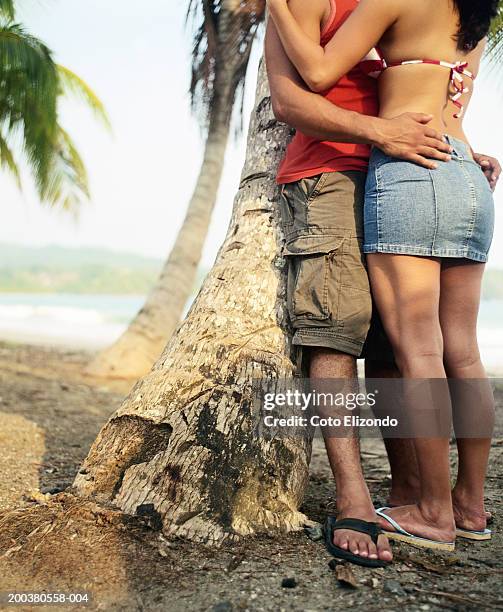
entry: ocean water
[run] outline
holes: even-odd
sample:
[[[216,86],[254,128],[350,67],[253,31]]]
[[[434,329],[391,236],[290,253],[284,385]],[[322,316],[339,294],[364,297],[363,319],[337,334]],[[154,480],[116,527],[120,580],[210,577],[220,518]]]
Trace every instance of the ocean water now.
[[[144,302],[145,296],[48,294],[0,294],[0,339],[37,344],[51,344],[57,346],[94,350],[105,346],[117,339]],[[481,306],[478,335],[483,359],[486,366],[491,372],[503,372],[503,300],[483,301]]]
[[[126,328],[128,323],[143,304],[146,296],[114,295],[35,294],[0,294],[0,339],[6,340],[93,350],[101,348],[116,340]]]

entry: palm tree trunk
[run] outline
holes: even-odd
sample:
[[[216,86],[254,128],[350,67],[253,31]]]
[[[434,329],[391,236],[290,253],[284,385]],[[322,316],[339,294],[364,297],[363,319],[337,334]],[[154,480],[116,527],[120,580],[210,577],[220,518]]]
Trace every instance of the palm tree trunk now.
[[[234,5],[236,0],[229,0],[222,10],[219,31],[219,47],[215,72],[214,94],[212,100],[204,157],[196,185],[184,221],[158,280],[143,306],[124,333],[115,343],[98,354],[88,366],[86,370],[89,375],[109,378],[138,379],[149,371],[178,325],[184,309],[194,289],[198,267],[211,219],[223,170],[235,96],[236,71],[242,60],[235,50],[239,23],[235,17],[237,9]]]
[[[115,504],[128,514],[150,514],[162,520],[164,534],[217,545],[226,539],[259,532],[298,530],[307,520],[298,510],[308,477],[310,441],[304,437],[266,439],[253,434],[253,379],[276,380],[293,376],[291,349],[286,327],[284,262],[280,255],[281,237],[277,222],[275,174],[289,131],[273,119],[265,73],[262,65],[248,144],[247,157],[227,236],[216,261],[188,315],[149,374],[137,383],[124,403],[99,434],[74,483],[76,494]]]
[[[216,199],[223,168],[230,127],[229,107],[232,103],[230,92],[224,91],[210,121],[203,161],[193,194],[182,226],[157,282],[143,306],[120,338],[111,346],[99,353],[87,368],[87,373],[95,376],[137,379],[148,372],[178,325],[184,308],[194,288],[198,267]]]

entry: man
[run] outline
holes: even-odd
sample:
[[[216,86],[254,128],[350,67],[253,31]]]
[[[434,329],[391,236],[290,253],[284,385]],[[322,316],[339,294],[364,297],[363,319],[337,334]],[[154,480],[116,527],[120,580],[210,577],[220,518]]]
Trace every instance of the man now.
[[[273,108],[277,119],[296,128],[297,133],[279,170],[278,181],[282,186],[281,209],[286,255],[289,267],[288,298],[289,315],[295,333],[293,341],[298,348],[300,371],[307,364],[310,379],[356,379],[356,357],[366,356],[366,375],[373,378],[396,377],[391,350],[375,316],[371,328],[372,300],[361,247],[364,186],[370,145],[376,145],[388,154],[435,169],[437,160],[449,160],[450,149],[439,133],[428,127],[431,116],[407,113],[392,120],[377,119],[378,106],[376,82],[355,68],[326,94],[318,95],[308,90],[286,56],[273,25],[269,23],[266,36],[266,57]],[[356,519],[364,523],[376,522],[376,516],[360,463],[358,436],[353,435],[343,438],[325,437],[325,444],[336,483],[338,519]],[[290,0],[290,8],[308,34],[315,40],[326,44],[357,4],[357,0],[337,0],[337,4],[328,0]],[[393,476],[389,503],[395,505],[414,503],[418,487],[417,468],[412,444],[406,440],[385,440]],[[391,561],[392,555],[386,536],[380,535],[378,540],[347,525],[333,533],[333,545],[349,553],[351,561],[363,564]],[[486,156],[477,157],[493,187],[501,170],[496,161]]]

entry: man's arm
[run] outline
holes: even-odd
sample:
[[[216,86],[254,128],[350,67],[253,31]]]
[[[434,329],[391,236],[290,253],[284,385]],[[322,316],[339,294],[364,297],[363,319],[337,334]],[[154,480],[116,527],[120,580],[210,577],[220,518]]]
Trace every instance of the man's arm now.
[[[319,41],[313,40],[305,31],[303,10],[307,3],[303,2],[299,10],[295,0],[267,0],[270,16],[273,21],[286,54],[310,89],[316,92],[324,92],[335,84],[375,47],[385,33],[398,19],[403,8],[402,0],[361,0],[349,17],[338,30],[325,47],[321,46]]]
[[[417,163],[428,168],[437,168],[434,159],[449,161],[450,146],[444,142],[442,135],[426,125],[434,117],[419,113],[406,113],[392,120],[366,116],[352,111],[339,108],[321,96],[308,90],[286,55],[273,23],[269,21],[266,34],[265,51],[273,110],[277,119],[316,139],[340,142],[365,143],[377,146],[389,155]]]

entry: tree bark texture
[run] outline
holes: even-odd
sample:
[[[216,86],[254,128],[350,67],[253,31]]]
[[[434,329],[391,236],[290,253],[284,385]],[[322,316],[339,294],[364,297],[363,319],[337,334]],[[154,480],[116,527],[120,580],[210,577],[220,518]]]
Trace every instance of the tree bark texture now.
[[[198,179],[181,228],[156,284],[148,296],[144,305],[118,340],[98,354],[87,367],[87,373],[93,376],[136,380],[148,373],[178,325],[187,303],[194,289],[198,268],[216,200],[223,170],[236,91],[236,74],[248,60],[236,52],[236,46],[242,21],[234,0],[230,0],[223,6],[220,20],[214,88],[204,155]]]
[[[246,161],[228,232],[215,263],[185,320],[179,327],[150,373],[137,383],[121,407],[103,428],[76,478],[74,486],[78,494],[114,504],[129,514],[151,514],[161,521],[164,534],[211,544],[253,533],[296,530],[306,523],[306,518],[298,509],[307,483],[311,441],[303,437],[267,440],[253,435],[253,379],[275,380],[293,376],[293,366],[285,303],[286,275],[281,250],[282,238],[278,224],[276,170],[289,137],[289,129],[275,121],[272,112],[264,65],[260,69],[256,101],[250,128]]]

